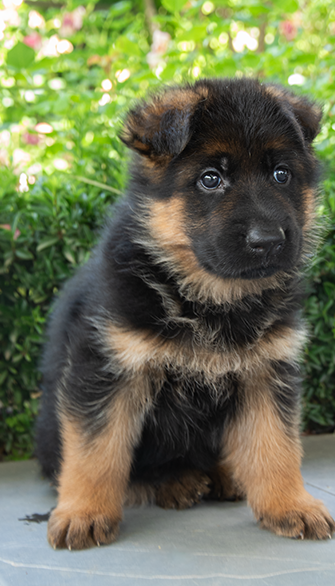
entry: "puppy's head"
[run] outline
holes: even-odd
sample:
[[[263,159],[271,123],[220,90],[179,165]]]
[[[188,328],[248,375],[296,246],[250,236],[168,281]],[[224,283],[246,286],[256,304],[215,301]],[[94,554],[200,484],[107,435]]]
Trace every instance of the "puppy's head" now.
[[[321,112],[318,106],[275,85],[262,85],[254,80],[203,80],[191,85],[167,89],[147,102],[138,104],[129,114],[122,137],[123,141],[140,155],[135,161],[131,189],[137,198],[145,200],[147,208],[147,227],[156,247],[160,246],[170,260],[185,273],[199,269],[220,279],[261,280],[294,269],[300,262],[305,240],[312,225],[317,175],[317,163],[312,150],[311,143],[319,131]]]

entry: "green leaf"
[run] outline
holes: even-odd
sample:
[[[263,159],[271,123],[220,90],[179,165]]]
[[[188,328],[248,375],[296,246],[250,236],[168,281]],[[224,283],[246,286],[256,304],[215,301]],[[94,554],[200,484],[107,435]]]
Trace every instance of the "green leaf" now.
[[[39,252],[55,244],[59,241],[59,238],[57,237],[48,237],[44,239],[43,239],[36,248],[36,251]]]
[[[7,56],[7,60],[6,58],[7,65],[17,68],[17,69],[26,68],[34,61],[35,57],[35,51],[30,47],[20,41],[12,48],[8,51]]]
[[[299,9],[299,4],[297,0],[273,0],[273,3],[281,13],[284,13],[291,14],[295,12]]]
[[[15,258],[14,253],[11,249],[4,254],[4,266],[7,267],[13,262],[14,258]]]
[[[64,247],[63,252],[64,255],[67,260],[72,264],[76,264],[76,260],[72,250],[68,247]]]
[[[117,14],[119,13],[126,12],[131,10],[131,2],[125,0],[121,0],[123,1],[117,2],[111,7],[111,13]]]
[[[32,253],[30,251],[26,250],[16,250],[15,253],[15,255],[19,258],[23,260],[30,260],[34,259],[34,257]]]
[[[186,2],[186,0],[162,0],[162,4],[168,11],[173,13],[178,12],[183,8]]]
[[[11,227],[12,233],[15,234],[20,217],[21,213],[19,211],[15,216]]]
[[[115,44],[115,48],[119,51],[125,55],[135,55],[140,56],[141,52],[137,44],[131,41],[127,36],[123,35],[118,38],[116,43]]]
[[[7,371],[2,371],[4,372],[0,373],[0,384],[1,386],[4,382],[7,376]]]
[[[194,26],[188,31],[183,32],[177,40],[180,42],[181,41],[192,41],[196,42],[203,41],[207,34],[207,24],[205,23],[197,26]]]

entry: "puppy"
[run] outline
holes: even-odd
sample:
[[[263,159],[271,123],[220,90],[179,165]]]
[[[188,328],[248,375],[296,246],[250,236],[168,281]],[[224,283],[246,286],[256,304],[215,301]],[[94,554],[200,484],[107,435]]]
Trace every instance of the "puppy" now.
[[[263,85],[254,80],[201,80],[192,85],[168,88],[130,110],[121,139],[134,152],[128,189],[90,260],[66,286],[53,312],[43,362],[44,392],[37,430],[37,453],[45,474],[57,481],[59,501],[48,523],[48,539],[53,548],[79,549],[112,542],[116,539],[124,503],[154,502],[163,507],[187,508],[204,497],[226,499],[246,497],[260,525],[286,537],[320,539],[331,538],[335,525],[324,505],[306,492],[300,472],[301,450],[299,435],[299,355],[305,340],[305,327],[300,317],[301,285],[299,273],[309,247],[313,230],[318,168],[311,144],[319,130],[321,112],[317,106],[274,85]]]

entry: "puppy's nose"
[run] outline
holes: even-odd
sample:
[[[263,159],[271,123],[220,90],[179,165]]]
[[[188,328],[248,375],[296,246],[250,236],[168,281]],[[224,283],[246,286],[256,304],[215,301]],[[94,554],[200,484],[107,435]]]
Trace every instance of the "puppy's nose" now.
[[[246,238],[247,246],[260,255],[273,254],[279,253],[283,247],[284,243],[286,239],[284,231],[281,227],[277,227],[254,226],[249,231]]]

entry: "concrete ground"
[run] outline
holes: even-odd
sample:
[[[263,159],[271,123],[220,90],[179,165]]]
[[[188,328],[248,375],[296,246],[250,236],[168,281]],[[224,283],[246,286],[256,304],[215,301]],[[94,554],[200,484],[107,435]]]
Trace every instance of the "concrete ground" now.
[[[297,541],[279,537],[257,527],[250,509],[245,503],[204,503],[186,511],[162,510],[155,506],[126,510],[118,541],[113,545],[77,552],[64,550],[54,551],[48,544],[46,538],[46,523],[42,517],[56,504],[56,496],[46,480],[41,479],[37,463],[33,461],[0,463],[0,586],[87,586],[92,585],[107,586],[163,586],[169,584],[177,586],[252,586],[335,586],[335,539],[324,541]],[[335,518],[335,434],[303,438],[305,453],[303,473],[307,489],[315,496],[322,499]]]

